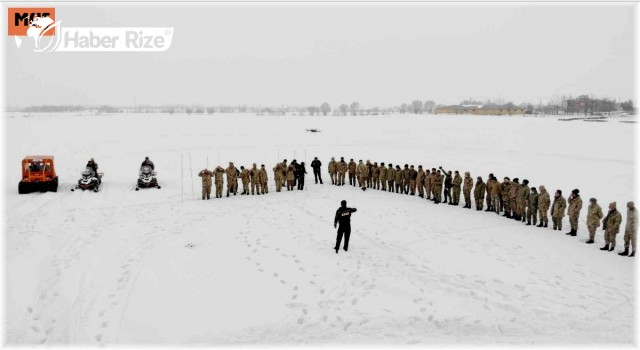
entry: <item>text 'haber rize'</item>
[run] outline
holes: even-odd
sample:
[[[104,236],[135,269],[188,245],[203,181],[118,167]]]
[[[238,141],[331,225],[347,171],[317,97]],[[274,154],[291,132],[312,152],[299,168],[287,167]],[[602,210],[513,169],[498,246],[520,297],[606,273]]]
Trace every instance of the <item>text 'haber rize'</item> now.
[[[79,48],[113,48],[117,47],[121,36],[97,35],[90,31],[88,35],[80,35],[77,31],[72,35],[68,32],[64,32],[64,46],[67,47],[71,46]],[[124,43],[127,48],[142,49],[159,49],[164,48],[165,42],[165,38],[162,36],[144,35],[143,31],[126,31],[125,36]]]

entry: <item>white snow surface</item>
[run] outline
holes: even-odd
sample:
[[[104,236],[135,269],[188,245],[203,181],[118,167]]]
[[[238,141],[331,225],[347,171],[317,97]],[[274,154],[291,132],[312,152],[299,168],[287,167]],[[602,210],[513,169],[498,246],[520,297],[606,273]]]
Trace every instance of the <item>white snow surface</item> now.
[[[147,344],[189,345],[194,344],[526,344],[558,345],[631,344],[635,337],[635,259],[616,255],[622,247],[623,225],[615,252],[601,252],[603,236],[600,228],[594,245],[586,245],[586,209],[589,197],[597,197],[605,213],[610,201],[616,201],[625,221],[627,201],[634,199],[634,124],[612,119],[606,122],[560,121],[554,117],[541,118],[474,116],[271,117],[243,115],[104,115],[100,116],[40,115],[26,117],[19,113],[6,114],[5,214],[6,248],[6,338],[9,344],[82,344],[86,345]],[[579,188],[584,202],[577,238],[564,235],[570,226],[565,216],[563,232],[529,226],[489,213],[432,203],[420,197],[331,185],[326,169],[331,156],[398,164],[410,164],[472,172],[472,177],[488,175],[528,178],[531,186],[545,185],[550,192]],[[266,164],[271,192],[264,196],[234,196],[202,202],[198,174],[209,158],[209,170],[232,161],[237,165]],[[58,193],[17,194],[21,158],[29,154],[52,154],[61,183]],[[295,158],[307,162],[306,190],[275,193],[272,168],[277,161]],[[343,199],[358,210],[352,217],[352,232],[349,252],[334,253],[333,215]],[[94,157],[105,174],[101,192],[70,192],[89,158]],[[161,189],[134,191],[139,165],[146,155],[155,162]],[[315,185],[309,165],[315,155],[323,162],[324,185]]]

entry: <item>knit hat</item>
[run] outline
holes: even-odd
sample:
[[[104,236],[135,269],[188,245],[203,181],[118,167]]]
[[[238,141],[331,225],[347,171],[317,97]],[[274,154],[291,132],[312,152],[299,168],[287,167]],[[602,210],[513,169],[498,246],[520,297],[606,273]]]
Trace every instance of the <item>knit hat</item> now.
[[[592,197],[591,199],[590,197],[590,202],[596,203],[597,201],[597,199]]]
[[[629,201],[627,204],[627,206],[629,209],[633,209],[635,208],[634,203],[633,201]]]
[[[575,189],[571,192],[574,194],[578,195],[579,194],[579,190],[577,189]]]

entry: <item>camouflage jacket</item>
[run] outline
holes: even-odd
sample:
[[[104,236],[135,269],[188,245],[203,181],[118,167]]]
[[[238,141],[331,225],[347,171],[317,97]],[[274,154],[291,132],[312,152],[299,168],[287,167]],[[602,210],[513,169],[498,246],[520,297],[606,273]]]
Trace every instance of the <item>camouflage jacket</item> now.
[[[461,176],[458,174],[459,175],[455,175],[452,181],[453,188],[456,189],[460,189],[462,182],[463,181]]]
[[[227,180],[228,182],[236,180],[237,176],[236,168],[231,166],[226,169]]]
[[[540,194],[538,198],[538,209],[541,211],[545,212],[549,209],[550,205],[550,196],[549,194],[544,187],[545,186],[541,186],[540,189]]]
[[[474,198],[484,198],[484,196],[486,188],[486,184],[482,181],[476,181],[474,193]]]
[[[464,180],[463,191],[468,192],[470,192],[473,187],[473,180],[470,176],[468,177],[465,176]]]
[[[637,211],[635,207],[627,210],[627,217],[625,229],[625,233],[630,233],[628,234],[637,233]]]
[[[554,197],[554,201],[553,201],[551,213],[552,217],[557,218],[561,218],[565,216],[566,204],[566,200],[562,195],[559,197]]]
[[[337,162],[335,160],[331,160],[328,165],[328,169],[329,173],[333,173],[337,172]]]
[[[587,225],[592,226],[598,227],[600,226],[600,222],[603,217],[603,213],[601,207],[596,203],[590,203],[587,210]]]
[[[582,200],[579,195],[575,197],[570,197],[568,201],[568,213],[566,213],[570,216],[579,216],[579,214],[583,204]]]
[[[356,171],[357,166],[355,162],[354,161],[350,161],[348,164],[348,170],[349,174],[354,175]]]
[[[213,172],[209,171],[208,169],[204,169],[197,175],[202,178],[202,185],[205,186],[211,186],[212,184],[212,180]]]
[[[218,166],[215,170],[215,183],[218,184],[222,184],[224,181],[224,170],[222,167]]]
[[[603,228],[606,232],[613,233],[617,233],[619,232],[619,228],[622,220],[621,215],[615,208],[613,211],[610,211],[603,221]]]
[[[538,201],[539,195],[536,191],[535,193],[530,193],[528,199],[528,204],[529,208],[533,210],[537,210],[538,206]]]

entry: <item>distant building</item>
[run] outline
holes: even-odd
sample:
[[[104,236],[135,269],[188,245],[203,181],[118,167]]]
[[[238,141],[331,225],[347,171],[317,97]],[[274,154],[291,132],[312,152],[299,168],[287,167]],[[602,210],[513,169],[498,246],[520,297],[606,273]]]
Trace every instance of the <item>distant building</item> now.
[[[525,108],[514,106],[508,106],[486,105],[482,106],[474,105],[455,105],[451,106],[440,106],[435,108],[435,114],[453,114],[458,115],[462,114],[483,115],[524,115],[526,111]]]

